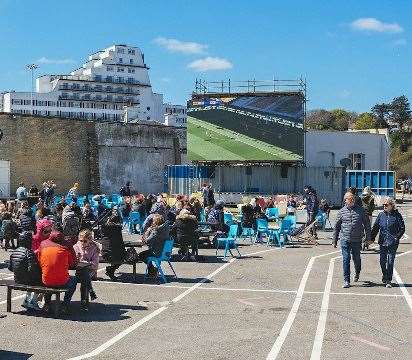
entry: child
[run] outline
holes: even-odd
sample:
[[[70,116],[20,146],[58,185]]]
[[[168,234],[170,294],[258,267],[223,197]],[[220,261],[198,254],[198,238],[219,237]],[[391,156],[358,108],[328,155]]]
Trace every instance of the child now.
[[[92,280],[95,280],[97,277],[97,272],[99,261],[99,257],[100,251],[98,246],[93,240],[92,231],[88,229],[83,229],[79,234],[77,243],[73,247],[77,257],[78,261],[91,263],[91,266],[79,271],[76,275],[78,278],[82,278],[85,280],[85,284],[87,284],[87,288],[81,288],[81,301],[82,307],[86,310],[87,305],[86,297],[89,295],[85,292],[89,289],[91,300],[98,299],[93,289],[92,284]]]

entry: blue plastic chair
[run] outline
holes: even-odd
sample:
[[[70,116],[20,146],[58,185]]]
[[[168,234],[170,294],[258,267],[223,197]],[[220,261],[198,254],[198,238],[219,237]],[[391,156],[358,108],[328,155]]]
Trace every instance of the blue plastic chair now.
[[[140,213],[136,211],[133,211],[129,213],[129,214],[128,228],[129,234],[133,234],[136,225],[139,225],[139,233],[142,233],[143,226],[143,222],[144,222],[140,215]]]
[[[123,197],[121,195],[117,194],[112,194],[112,195],[111,199],[113,204],[115,205],[119,205],[123,204]]]
[[[292,220],[288,219],[285,218],[281,223],[281,225],[279,229],[271,229],[270,231],[270,235],[268,243],[269,246],[270,239],[275,240],[281,249],[283,247],[285,242],[287,242],[287,236],[290,231],[293,227],[293,223]]]
[[[206,222],[206,219],[205,210],[203,207],[200,212],[200,222],[204,222],[202,223]]]
[[[225,212],[224,215],[224,223],[229,226],[236,223],[233,217],[233,214],[231,213]]]
[[[71,205],[73,202],[73,201],[72,197],[68,196],[65,198],[65,202],[67,205]]]
[[[267,208],[265,214],[269,222],[270,221],[277,221],[279,218],[279,209],[277,208]]]
[[[231,247],[236,249],[239,254],[239,256],[241,256],[240,252],[236,243],[236,239],[238,230],[238,225],[236,224],[230,226],[230,231],[229,229],[228,237],[224,238],[217,238],[216,241],[217,246],[216,249],[216,256],[218,253],[219,245],[224,243],[225,247],[225,250],[223,259],[226,260],[226,256],[228,251],[229,251],[233,258],[234,256],[231,250]]]
[[[326,226],[327,214],[322,211],[319,211],[316,217],[317,223],[317,225],[323,229],[324,230]]]
[[[258,219],[256,220],[257,228],[255,238],[255,242],[257,242],[260,237],[264,234],[269,235],[268,221],[265,219]]]
[[[151,256],[147,258],[147,265],[145,274],[144,279],[146,279],[147,278],[149,266],[150,262],[154,263],[158,270],[158,273],[165,284],[167,281],[165,275],[161,266],[162,261],[167,262],[172,270],[175,277],[177,280],[177,276],[175,271],[170,261],[171,256],[172,254],[174,242],[173,240],[169,239],[170,240],[166,240],[163,247],[162,254],[158,257]]]
[[[245,238],[249,238],[252,244],[254,243],[254,238],[255,232],[253,228],[243,227],[242,228],[242,232],[241,237]]]
[[[77,200],[77,204],[79,207],[83,207],[85,202],[86,197],[84,196],[80,196]]]
[[[114,204],[111,202],[110,202],[108,198],[104,197],[101,202],[102,202],[102,203],[106,208],[110,209],[112,208]]]
[[[296,228],[296,215],[287,215],[284,219],[290,220],[292,223],[292,229]]]

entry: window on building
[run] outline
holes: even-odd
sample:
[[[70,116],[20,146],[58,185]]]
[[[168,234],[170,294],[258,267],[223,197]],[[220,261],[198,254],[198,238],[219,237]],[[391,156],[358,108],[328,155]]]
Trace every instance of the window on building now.
[[[112,82],[113,81],[113,77],[111,76],[107,76],[106,79],[107,82]]]
[[[123,63],[123,58],[119,58],[119,63]]]
[[[147,107],[147,111],[150,111],[150,107]]]
[[[130,64],[133,64],[134,62],[133,58],[132,60],[131,58],[129,61]]]
[[[147,117],[147,120],[150,120],[150,117]]]
[[[107,71],[113,71],[113,67],[111,66],[107,66]]]
[[[118,82],[121,83],[125,82],[124,81],[124,78],[120,76],[118,78]]]
[[[124,72],[124,68],[118,67],[117,70],[117,72]]]
[[[351,160],[352,164],[351,169],[354,170],[361,170],[365,169],[365,154],[361,153],[352,153],[348,155]]]
[[[130,77],[128,77],[127,80],[128,83],[134,83],[134,78]]]
[[[101,81],[102,80],[102,76],[100,75],[94,75],[94,80],[97,81]]]
[[[125,53],[125,49],[123,48],[119,48],[118,47],[117,52],[123,54]]]
[[[134,55],[135,54],[135,50],[133,49],[128,49],[128,54]]]

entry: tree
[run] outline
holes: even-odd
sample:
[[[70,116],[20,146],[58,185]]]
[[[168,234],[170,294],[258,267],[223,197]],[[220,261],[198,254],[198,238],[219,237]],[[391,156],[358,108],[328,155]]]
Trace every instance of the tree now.
[[[308,112],[306,119],[306,127],[309,129],[324,130],[331,129],[332,124],[334,120],[333,116],[329,111],[321,109],[317,109],[319,110],[313,110]]]
[[[387,128],[389,127],[387,119],[389,115],[390,109],[390,104],[382,103],[383,104],[378,104],[374,105],[371,109],[372,114],[376,117],[379,123],[379,127],[382,128]]]
[[[412,111],[411,113],[410,105],[406,96],[403,95],[401,96],[393,99],[393,100],[390,106],[390,113],[391,121],[398,124],[400,132],[401,131],[402,131],[404,127],[405,124],[407,124],[411,117]]]
[[[355,125],[355,129],[359,130],[370,129],[374,129],[379,127],[379,121],[370,113],[366,112],[361,114],[360,114],[357,119]]]
[[[347,131],[356,120],[357,118],[357,114],[353,112],[351,112],[341,109],[335,109],[330,111],[334,118],[334,120],[332,124],[332,128],[336,130],[343,131]]]

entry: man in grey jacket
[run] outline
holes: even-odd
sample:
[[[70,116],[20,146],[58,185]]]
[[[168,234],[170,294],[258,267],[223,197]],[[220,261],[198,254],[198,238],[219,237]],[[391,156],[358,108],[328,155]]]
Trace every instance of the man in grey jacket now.
[[[355,204],[355,196],[351,192],[347,192],[344,197],[345,205],[338,213],[334,231],[334,237],[333,244],[336,249],[337,245],[337,241],[340,240],[342,253],[344,282],[343,288],[350,288],[350,259],[352,254],[355,270],[355,275],[354,280],[356,283],[359,279],[359,275],[361,270],[361,259],[360,254],[363,235],[366,234],[366,242],[369,243],[371,239],[371,225],[368,217],[362,206]]]

